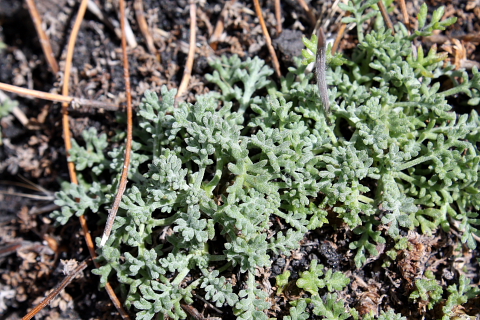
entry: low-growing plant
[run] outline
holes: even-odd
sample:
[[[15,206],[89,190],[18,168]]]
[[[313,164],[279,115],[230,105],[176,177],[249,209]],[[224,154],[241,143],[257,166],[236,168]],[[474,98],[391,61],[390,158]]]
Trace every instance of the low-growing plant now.
[[[18,102],[10,99],[7,97],[2,101],[0,103],[0,119],[9,115],[12,111],[18,104]],[[0,125],[0,145],[2,145],[3,144],[2,139],[2,129]],[[1,50],[1,45],[2,43],[0,41],[0,48]]]
[[[425,273],[425,279],[418,279],[415,283],[416,289],[410,294],[409,299],[418,299],[421,303],[422,306],[428,306],[428,309],[432,309],[435,304],[441,300],[442,296],[443,290],[439,283],[435,279],[435,277],[431,271],[427,270]]]
[[[440,228],[447,232],[453,227],[461,233],[461,242],[476,248],[475,236],[480,236],[477,217],[480,206],[479,181],[479,116],[473,109],[470,114],[457,114],[447,97],[460,94],[468,96],[470,105],[479,104],[480,74],[474,67],[471,75],[445,62],[447,56],[431,48],[427,54],[415,39],[452,25],[454,18],[442,21],[443,8],[436,9],[427,25],[427,7],[423,5],[418,16],[418,29],[411,33],[399,22],[392,31],[386,27],[378,10],[371,9],[379,0],[340,5],[352,14],[343,21],[357,24],[358,47],[348,56],[326,54],[329,65],[327,73],[331,114],[324,114],[317,87],[306,67],[315,60],[317,38],[305,39],[304,63],[289,69],[290,73],[277,84],[268,79],[274,71],[258,58],[241,61],[238,56],[225,57],[212,63],[214,72],[206,78],[220,90],[197,97],[196,104],[182,103],[175,107],[175,91],[163,87],[159,98],[155,92],[146,92],[138,111],[129,176],[130,184],[126,191],[109,240],[99,251],[100,268],[94,270],[103,286],[109,277],[117,278],[127,307],[140,319],[164,318],[183,319],[187,316],[180,304],[192,304],[194,292],[200,292],[213,306],[230,308],[237,319],[266,319],[271,300],[256,278],[258,268],[270,268],[273,256],[298,250],[306,233],[330,223],[332,214],[357,235],[349,241],[356,267],[361,268],[370,256],[378,256],[377,244],[402,242],[402,231],[417,229],[426,234],[433,234]],[[123,163],[123,146],[107,152],[108,138],[92,129],[84,133],[85,146],[73,145],[70,157],[81,173],[80,184],[67,186],[57,194],[57,204],[63,207],[52,215],[61,223],[86,212],[103,212],[111,205]],[[359,314],[338,300],[338,293],[350,282],[341,272],[325,271],[315,260],[295,284],[311,296],[296,299],[284,319],[308,319],[313,314],[332,319],[360,318]],[[454,304],[464,303],[467,290],[463,284],[459,294],[453,286],[444,311],[447,316]],[[385,309],[377,319],[402,319],[400,314]],[[417,281],[418,293],[411,298],[431,299],[433,295],[419,291],[425,284]],[[441,78],[450,78],[454,87],[441,89]],[[363,27],[368,19],[376,20],[373,29],[367,32]],[[235,284],[230,276],[232,270],[242,274]],[[111,176],[117,177],[110,185],[104,181]],[[125,133],[119,132],[115,139],[121,139]]]

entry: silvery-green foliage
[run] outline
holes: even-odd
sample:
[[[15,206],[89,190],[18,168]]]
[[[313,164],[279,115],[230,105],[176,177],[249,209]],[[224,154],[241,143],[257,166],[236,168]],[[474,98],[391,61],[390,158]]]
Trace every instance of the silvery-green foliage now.
[[[415,285],[416,289],[410,294],[409,298],[417,301],[421,301],[423,304],[427,305],[429,310],[433,309],[433,306],[441,300],[442,296],[443,290],[440,284],[436,281],[434,276],[430,270],[425,271],[425,278],[416,280]]]
[[[352,315],[348,312],[344,302],[340,299],[338,297],[336,293],[329,293],[323,298],[317,295],[312,296],[310,300],[314,307],[313,312],[315,315],[320,316],[327,320],[343,320],[347,319]]]
[[[382,310],[379,316],[375,318],[374,316],[367,315],[363,317],[363,320],[371,320],[375,319],[382,320],[406,320],[408,319],[400,314],[397,314],[391,309],[386,312]]]
[[[344,302],[340,301],[336,293],[331,294],[330,292],[339,291],[343,289],[350,283],[350,279],[340,272],[334,272],[331,270],[326,270],[323,265],[319,264],[317,260],[312,260],[309,270],[305,271],[300,274],[300,278],[296,281],[296,285],[310,294],[310,297],[299,299],[292,302],[292,306],[289,310],[290,315],[283,318],[284,320],[303,319],[308,319],[303,317],[310,316],[306,309],[308,304],[313,307],[313,314],[324,317],[325,319],[338,320],[346,319],[357,314],[353,311],[349,311],[346,307]],[[329,292],[322,297],[320,295],[321,292]]]
[[[77,171],[84,171],[88,166],[95,175],[101,174],[109,164],[109,161],[105,158],[104,150],[108,147],[107,136],[103,133],[99,137],[96,128],[92,127],[87,130],[82,132],[82,136],[85,143],[85,147],[81,148],[76,141],[72,139],[72,147],[69,153],[69,158],[68,160],[75,163]]]
[[[84,214],[87,209],[94,213],[98,212],[101,206],[107,202],[107,198],[98,182],[93,182],[91,185],[84,183],[78,185],[76,184],[70,184],[62,183],[62,191],[56,193],[56,197],[55,204],[61,207],[61,211],[54,211],[51,215],[59,224],[66,224],[72,215],[80,216]],[[81,199],[81,201],[77,201],[77,199]]]
[[[249,58],[245,61],[241,61],[237,54],[230,57],[223,56],[220,60],[216,60],[211,64],[215,69],[212,75],[206,75],[207,80],[218,85],[223,93],[217,97],[223,101],[235,101],[239,103],[238,113],[243,113],[249,106],[252,101],[260,101],[259,97],[253,97],[254,92],[270,84],[270,80],[266,78],[274,73],[272,69],[265,65],[264,61],[256,57],[253,59]],[[241,87],[236,84],[241,82]]]
[[[294,68],[276,85],[267,78],[274,72],[259,58],[244,60],[234,56],[213,62],[214,73],[207,77],[220,91],[197,97],[196,104],[182,103],[175,107],[175,91],[162,87],[160,94],[146,92],[138,111],[129,177],[131,182],[125,193],[109,240],[99,251],[101,267],[95,270],[104,286],[110,276],[118,280],[127,306],[141,319],[163,318],[182,319],[187,316],[179,304],[192,302],[193,291],[199,292],[214,305],[232,309],[238,319],[267,319],[268,294],[256,280],[257,268],[269,268],[273,255],[290,253],[298,248],[306,233],[329,223],[328,216],[334,215],[356,234],[349,247],[354,251],[354,263],[360,269],[371,255],[378,256],[377,246],[392,239],[400,243],[402,231],[417,228],[427,234],[456,227],[462,234],[461,240],[473,249],[476,245],[475,235],[480,236],[478,217],[480,206],[479,162],[480,120],[476,112],[458,115],[446,98],[461,93],[468,94],[470,104],[479,103],[480,74],[475,68],[472,75],[442,63],[446,56],[431,49],[426,55],[421,46],[412,47],[412,40],[448,26],[453,20],[440,21],[444,11],[439,8],[428,23],[422,6],[419,29],[411,36],[402,24],[396,24],[394,36],[383,24],[378,11],[368,9],[379,0],[342,4],[352,15],[344,21],[356,24],[360,43],[349,58],[327,54],[331,68],[327,72],[331,114],[321,112],[318,90],[304,64]],[[108,152],[106,137],[89,130],[84,134],[85,146],[74,144],[70,157],[82,172],[80,184],[67,187],[57,194],[57,203],[63,207],[52,215],[63,225],[73,215],[82,215],[87,211],[104,213],[110,207],[123,163],[124,147],[117,147]],[[302,275],[299,285],[313,296],[293,301],[288,319],[307,319],[310,315],[306,303],[313,305],[313,313],[333,320],[359,316],[338,300],[338,292],[348,284],[348,279],[339,272],[314,273],[324,267],[312,262],[311,270]],[[306,65],[315,59],[316,37],[304,41],[310,50],[303,53]],[[234,288],[225,274],[226,269],[239,271],[245,281]],[[456,86],[446,90],[440,90],[439,77],[449,77]],[[371,32],[364,33],[364,22],[375,17],[379,21]],[[402,319],[391,311],[380,315],[377,319]],[[115,139],[123,138],[121,131]]]
[[[307,303],[306,299],[302,299],[298,300],[295,300],[294,303],[295,305],[289,309],[290,316],[285,316],[284,315],[283,320],[305,320],[309,319],[310,315],[306,310],[307,304]]]
[[[454,309],[457,308],[468,301],[470,299],[476,297],[480,294],[480,289],[476,286],[470,285],[470,280],[463,273],[460,277],[458,286],[455,284],[450,285],[447,289],[449,293],[448,299],[445,304],[442,308],[444,315],[441,320],[448,320],[455,316],[455,312]]]
[[[463,235],[462,240],[472,248],[476,246],[473,235],[479,235],[477,215],[480,208],[479,185],[479,116],[474,110],[469,114],[456,115],[446,97],[463,92],[470,96],[469,104],[478,103],[480,79],[480,73],[474,68],[470,77],[465,71],[454,71],[451,65],[443,66],[446,55],[437,53],[434,47],[425,55],[421,44],[412,49],[412,38],[402,24],[396,24],[394,36],[383,24],[360,38],[360,45],[352,55],[352,61],[329,71],[330,85],[332,112],[331,118],[336,123],[335,140],[323,146],[330,149],[321,153],[321,174],[326,178],[322,190],[332,204],[339,200],[346,205],[333,207],[335,211],[353,228],[360,234],[368,231],[366,224],[373,222],[366,217],[377,213],[381,223],[389,226],[388,235],[397,239],[401,228],[412,229],[418,226],[425,233],[431,233],[439,227],[448,230],[453,225],[457,225]],[[423,5],[418,19],[422,22],[416,35],[429,35],[436,29],[443,29],[454,22],[454,18],[440,21],[444,11],[442,7],[433,12],[431,24],[426,25],[426,9]],[[361,23],[364,10],[375,1],[341,5],[353,13],[353,17],[345,18],[345,22]],[[357,266],[361,266],[366,260],[364,255],[367,239],[363,235],[361,240],[352,244],[350,248],[357,248]],[[449,76],[457,86],[441,92],[438,79],[442,76]],[[304,51],[304,59],[308,62],[314,57],[317,38],[313,37],[308,46],[313,52]],[[375,189],[371,190],[372,185],[364,183],[366,177],[377,181]],[[339,129],[342,124],[350,126],[346,137]],[[359,163],[351,152],[361,153],[361,167],[356,167]],[[347,158],[338,157],[344,150],[351,150]],[[376,250],[370,245],[369,253],[374,254]]]
[[[264,320],[268,319],[267,315],[262,311],[268,309],[270,303],[266,301],[268,294],[261,290],[256,288],[255,279],[252,273],[248,272],[248,277],[245,289],[241,290],[238,295],[240,300],[235,304],[234,313],[237,317],[237,319],[247,320],[254,319],[259,319]]]
[[[226,303],[231,306],[235,305],[238,301],[238,297],[234,292],[233,294],[232,285],[226,281],[224,276],[219,277],[219,271],[215,269],[212,273],[207,270],[202,270],[204,277],[201,282],[200,287],[205,289],[206,294],[205,298],[215,303],[216,307],[220,307]]]
[[[303,289],[313,295],[318,295],[319,289],[326,287],[329,292],[340,291],[347,285],[350,283],[350,279],[349,279],[344,275],[340,272],[333,273],[332,270],[327,270],[326,273],[322,264],[317,265],[317,260],[312,260],[309,270],[302,272],[300,278],[296,282],[297,286]]]

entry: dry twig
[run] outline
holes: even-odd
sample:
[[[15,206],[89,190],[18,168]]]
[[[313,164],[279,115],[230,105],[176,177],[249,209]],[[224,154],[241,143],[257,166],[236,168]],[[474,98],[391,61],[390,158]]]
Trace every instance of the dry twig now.
[[[43,193],[43,195],[30,194],[24,193],[15,192],[7,190],[7,191],[0,190],[0,193],[3,194],[13,195],[23,197],[40,200],[51,201],[55,200],[54,193],[49,191],[41,186],[36,184],[32,182],[20,175],[19,178],[26,182],[22,182],[1,180],[0,181],[0,185],[10,186],[14,186],[23,188]]]
[[[129,47],[134,48],[138,47],[135,36],[129,22],[126,14],[125,13],[122,15],[121,7],[120,10],[119,15],[120,15],[119,19],[121,20],[120,24],[121,34],[121,39],[126,38],[127,44],[128,42]],[[122,24],[123,22],[124,26],[122,28]]]
[[[33,199],[37,200],[48,201],[54,201],[56,197],[52,196],[45,196],[30,194],[18,192],[13,192],[0,190],[0,194],[16,196]]]
[[[53,196],[55,192],[52,192],[46,189],[39,185],[34,183],[20,175],[18,177],[25,182],[10,181],[4,180],[0,180],[0,184],[3,184],[11,186],[15,186],[41,192],[46,195],[50,195]]]
[[[71,68],[71,62],[73,58],[73,53],[80,26],[87,8],[88,0],[82,0],[78,12],[78,14],[71,32],[67,49],[67,55],[65,63],[64,83],[62,89],[62,94],[68,97],[70,72]],[[84,233],[84,237],[92,259],[96,258],[95,246],[91,234],[90,234],[85,216],[81,215],[79,219],[81,225]],[[62,118],[64,137],[65,149],[66,147],[67,154],[71,148],[71,139],[69,125],[68,112],[67,108],[69,104],[65,103],[63,105],[63,118]],[[114,291],[110,284],[108,282],[105,287],[110,299],[124,319],[129,319],[128,315],[123,308]],[[78,184],[77,174],[76,176],[75,166],[73,162],[68,162],[68,166],[70,175],[71,183]],[[96,267],[100,266],[95,262]]]
[[[277,33],[278,35],[282,33],[282,17],[280,0],[275,0],[275,15],[277,23],[276,28]]]
[[[118,106],[112,103],[92,100],[61,95],[29,89],[3,83],[0,83],[0,90],[2,90],[18,94],[26,97],[37,98],[57,102],[61,102],[69,104],[73,107],[80,106],[87,106],[95,108],[102,108],[106,110],[118,110]]]
[[[152,55],[156,55],[157,57],[157,51],[154,45],[154,41],[147,24],[145,17],[143,6],[143,1],[141,0],[135,0],[134,5],[136,20],[137,18],[138,25],[144,37],[149,51]]]
[[[258,17],[262,30],[263,33],[265,37],[267,46],[270,53],[272,57],[273,62],[275,71],[278,77],[281,78],[281,76],[280,65],[274,49],[272,43],[270,36],[267,29],[259,2],[259,0],[254,0],[254,4],[256,13]]]
[[[80,27],[82,21],[88,4],[88,0],[82,0],[79,8],[77,17],[71,32],[68,44],[67,51],[63,81],[62,92],[63,96],[68,96],[69,92],[69,82],[71,70],[71,66],[73,57],[74,49],[76,41]],[[71,138],[69,125],[68,108],[68,103],[63,103],[63,118],[62,116],[63,130],[65,147],[67,152],[68,153],[72,146],[71,142]],[[78,185],[78,181],[75,169],[75,164],[69,161],[68,166],[71,182]],[[94,248],[88,249],[94,252]],[[86,218],[82,217],[81,221]]]
[[[122,33],[120,29],[119,22],[103,14],[101,10],[93,0],[88,0],[88,10],[92,13],[109,28],[115,33],[117,37],[121,40],[122,37]],[[127,33],[126,31],[128,45],[132,48],[136,48],[137,44],[134,34],[127,20],[126,23],[127,27]]]
[[[343,23],[340,28],[337,34],[337,36],[332,47],[331,52],[332,56],[337,51],[341,40],[342,39],[344,34],[347,27],[348,26],[344,23]],[[350,12],[346,12],[345,17],[347,17],[351,15]],[[352,0],[352,2],[356,2],[353,0]]]
[[[72,103],[76,103],[80,105],[94,105],[100,107],[113,108],[118,109],[115,105],[83,99],[72,98],[68,96],[68,82],[75,43],[76,38],[85,12],[88,0],[83,0],[80,6],[76,21],[72,30],[68,46],[63,89],[64,96],[60,95],[22,88],[2,83],[0,83],[0,89],[27,96],[49,100],[63,102],[63,107],[64,113],[63,118],[65,143],[67,153],[71,148],[71,139],[68,120],[68,114],[67,107]],[[96,254],[92,238],[87,225],[86,218],[80,215],[79,219],[83,229],[84,235],[91,257],[95,260]],[[123,319],[131,319],[123,308],[114,291],[108,282],[105,287],[108,294],[113,303],[121,315]],[[38,306],[30,313],[26,315],[23,319],[30,319],[43,308],[60,292],[62,288],[55,290]],[[74,164],[69,162],[69,170],[72,183],[78,184]],[[68,286],[68,282],[63,281],[61,285]],[[100,266],[95,262],[96,267]]]
[[[51,47],[49,38],[45,32],[42,27],[42,21],[37,9],[35,2],[35,0],[26,0],[29,12],[34,23],[37,33],[39,37],[42,48],[48,63],[50,67],[55,74],[59,72],[59,68],[58,64]]]
[[[402,13],[404,23],[408,30],[410,30],[411,26],[410,27],[409,17],[406,5],[405,0],[396,0],[399,2]]]
[[[345,32],[347,26],[346,24],[342,24],[337,34],[337,36],[332,47],[331,52],[332,56],[337,51],[341,40]],[[345,15],[348,16],[349,16],[349,14]]]
[[[225,19],[227,14],[227,8],[234,4],[236,0],[233,0],[225,2],[224,7],[223,7],[213,33],[209,40],[210,45],[213,50],[217,50],[218,46],[218,42],[221,37],[224,30],[225,23]]]
[[[100,246],[104,246],[110,235],[115,217],[117,212],[123,195],[126,188],[129,168],[132,144],[132,131],[133,126],[132,121],[133,114],[132,107],[132,102],[130,82],[129,66],[126,42],[125,29],[126,31],[125,1],[121,0],[120,3],[121,26],[122,32],[122,48],[125,86],[127,102],[127,138],[125,150],[125,156],[123,169],[117,193],[112,207],[108,215]]]
[[[121,40],[121,32],[119,28],[118,27],[118,23],[116,20],[114,24],[114,22],[110,21],[108,17],[103,14],[101,10],[94,1],[90,0],[89,0],[87,8],[93,14],[101,21],[112,31],[115,33],[119,40],[120,38]]]
[[[186,303],[181,303],[180,307],[194,319],[197,320],[206,320],[206,318],[194,307],[190,305],[184,304]]]
[[[191,1],[190,6],[190,31],[189,50],[182,80],[179,86],[176,98],[178,98],[182,96],[186,90],[188,86],[191,77],[191,73],[193,66],[194,59],[196,46],[196,5],[195,1]]]
[[[317,20],[317,19],[314,12],[308,5],[305,1],[306,0],[298,0],[299,3],[304,10],[305,10],[308,17],[313,28],[314,27],[315,27]]]
[[[29,121],[27,117],[23,111],[18,106],[15,106],[11,112],[17,119],[18,120],[22,123],[22,125],[26,127],[28,125]]]
[[[378,3],[379,8],[381,12],[382,16],[388,27],[391,30],[392,34],[395,34],[393,24],[389,16],[385,6],[382,0],[380,0]]]
[[[70,274],[68,274],[62,282],[54,288],[52,292],[38,305],[33,309],[25,316],[21,320],[28,320],[32,319],[35,315],[51,302],[75,277],[86,268],[88,264],[93,258],[88,258],[88,259],[79,264]]]

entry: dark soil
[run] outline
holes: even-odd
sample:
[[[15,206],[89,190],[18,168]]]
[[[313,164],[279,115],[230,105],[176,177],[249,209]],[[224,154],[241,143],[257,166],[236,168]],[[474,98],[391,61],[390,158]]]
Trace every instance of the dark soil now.
[[[61,260],[83,260],[89,257],[78,220],[73,218],[65,227],[55,227],[48,214],[54,209],[53,194],[60,189],[60,182],[69,180],[62,132],[60,104],[8,94],[13,99],[18,100],[20,108],[30,121],[25,127],[12,114],[1,119],[3,143],[0,147],[0,278],[0,317],[4,319],[20,319],[64,278]],[[413,249],[401,251],[395,268],[384,269],[377,258],[372,258],[364,269],[356,270],[348,244],[355,235],[343,228],[324,228],[306,235],[301,249],[290,257],[278,256],[274,258],[271,269],[262,271],[263,279],[275,287],[275,276],[289,269],[292,273],[291,280],[296,280],[314,258],[330,269],[343,271],[352,281],[343,298],[362,314],[387,310],[391,305],[412,319],[421,317],[419,311],[408,310],[406,300],[416,276],[422,273],[426,265],[430,265],[439,279],[448,284],[454,280],[454,251],[458,241],[441,232],[432,237],[418,235],[412,238]],[[138,104],[145,90],[159,91],[160,86],[177,87],[182,78],[188,50],[189,28],[188,0],[143,0],[144,10],[153,32],[157,55],[149,53],[134,16],[133,1],[128,1],[130,23],[138,43],[138,47],[128,50],[134,106]],[[208,41],[226,3],[219,0],[197,5],[197,48],[192,76],[185,100],[194,101],[196,94],[206,93],[214,87],[205,80],[205,74],[211,72],[208,61],[221,55],[239,54],[242,58],[258,56],[273,65],[251,1],[236,1],[230,8],[225,19],[225,38],[213,49]],[[125,99],[120,40],[109,26],[87,11],[78,36],[73,62],[74,69],[70,81],[70,96],[123,104]],[[47,92],[61,92],[62,74],[53,75],[47,64],[36,32],[24,1],[0,1],[0,40],[8,46],[0,52],[0,82]],[[42,319],[118,319],[118,315],[104,290],[99,289],[98,277],[92,274],[89,266],[81,278],[72,282],[64,292],[40,313]],[[273,1],[263,1],[262,6],[267,25],[280,61],[282,74],[286,74],[294,56],[301,55],[303,35],[310,35],[314,27],[297,1],[282,1],[283,33],[277,34]],[[443,34],[424,40],[427,47],[435,43],[447,50],[453,50],[446,36],[461,38],[466,58],[458,62],[467,67],[480,63],[480,52],[477,48],[480,31],[480,9],[475,1],[444,1],[430,0],[429,11],[446,4],[446,17],[455,16],[460,20]],[[62,0],[37,0],[37,6],[48,31],[55,55],[63,71],[67,44],[78,8],[78,1]],[[70,112],[70,123],[74,139],[81,136],[82,131],[92,126],[110,136],[115,129],[124,130],[124,125],[116,121],[120,111],[97,110],[85,107]],[[328,36],[334,39],[340,26],[341,10],[333,6],[333,1],[312,1],[309,5],[315,9],[322,20]],[[303,293],[288,285],[282,298],[272,295],[271,317],[283,318],[288,309],[288,301]],[[478,284],[478,251],[464,252],[464,266]],[[110,20],[118,20],[115,0],[95,1]],[[356,43],[354,31],[344,35],[339,51],[349,51]],[[200,299],[196,299],[194,307],[206,316],[221,316],[214,310],[208,309]],[[93,236],[99,236],[103,229],[91,216],[88,224]],[[420,4],[415,1],[407,3],[410,16],[416,17]],[[401,20],[399,9],[390,14],[394,20]],[[467,305],[466,310],[471,314],[479,305]],[[233,317],[231,310],[224,310],[223,319]],[[477,34],[473,41],[463,36]],[[452,63],[458,53],[452,51]]]

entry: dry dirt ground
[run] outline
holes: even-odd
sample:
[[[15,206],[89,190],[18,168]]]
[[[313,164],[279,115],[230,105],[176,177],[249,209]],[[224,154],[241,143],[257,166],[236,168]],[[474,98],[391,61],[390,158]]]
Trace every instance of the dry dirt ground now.
[[[89,256],[78,220],[73,218],[66,226],[55,227],[48,214],[54,209],[54,192],[59,190],[61,181],[69,180],[62,133],[60,104],[8,94],[12,98],[18,100],[20,109],[29,121],[23,125],[13,114],[1,119],[2,141],[0,154],[0,319],[18,319],[42,300],[45,294],[64,278],[62,270],[71,258],[80,261]],[[189,27],[189,8],[187,0],[143,0],[143,8],[153,39],[156,52],[150,52],[136,20],[132,1],[128,1],[128,18],[138,45],[129,49],[129,56],[133,99],[136,106],[146,89],[159,91],[160,86],[177,87],[181,81],[188,51]],[[197,46],[192,76],[185,99],[193,102],[195,95],[207,92],[213,88],[205,79],[205,74],[211,72],[208,61],[221,55],[239,54],[242,58],[258,56],[273,64],[251,1],[200,1],[197,7]],[[107,20],[102,20],[88,10],[80,30],[73,59],[70,95],[85,98],[122,104],[125,100],[120,41],[113,26],[118,19],[117,0],[96,1]],[[0,53],[0,82],[47,92],[61,92],[62,72],[56,75],[50,71],[41,48],[38,36],[24,1],[2,0],[0,4],[0,41],[7,45]],[[451,53],[452,62],[468,66],[480,63],[480,52],[477,47],[480,30],[480,1],[448,1],[430,0],[429,10],[445,4],[447,17],[459,17],[458,23],[443,33],[424,40],[427,46],[435,43]],[[92,274],[89,266],[81,279],[75,281],[41,313],[43,319],[117,319],[118,315],[105,292],[98,288],[98,277]],[[273,1],[261,1],[264,16],[284,73],[303,47],[301,35],[310,35],[314,26],[298,0],[285,0],[281,2],[282,34],[278,33]],[[77,13],[79,0],[35,0],[45,28],[51,40],[54,54],[63,70],[67,43]],[[323,245],[315,247],[305,246],[301,258],[291,261],[292,272],[296,273],[316,257],[331,267],[343,263],[342,242],[336,242],[335,230],[323,230],[309,235],[306,243],[314,238],[323,239]],[[82,131],[92,126],[109,135],[122,125],[116,122],[117,112],[84,107],[70,112],[70,121],[73,137],[79,137]],[[328,37],[335,38],[343,14],[334,1],[311,0],[309,4],[321,19]],[[356,286],[372,294],[363,297],[364,304],[358,308],[375,308],[380,302],[381,288],[386,285],[373,276],[378,270],[355,272]],[[419,238],[419,254],[442,250],[445,260],[453,254],[452,240],[441,234],[425,243]],[[344,37],[340,45],[340,51],[348,50],[356,44],[355,33],[350,31]],[[212,44],[215,27],[221,18],[224,22],[224,33]],[[267,272],[278,274],[286,260],[279,257]],[[103,227],[90,218],[89,223],[93,236],[99,236]],[[477,250],[464,254],[466,267],[479,256]],[[414,17],[421,3],[408,1],[409,14]],[[398,8],[391,15],[394,20],[402,19]],[[398,275],[387,275],[393,282]],[[478,263],[471,272],[478,273]],[[401,260],[406,266],[413,261]],[[400,289],[397,299],[402,300]],[[470,40],[467,35],[477,35]]]

